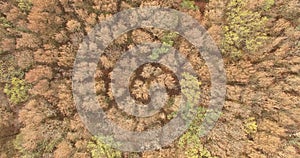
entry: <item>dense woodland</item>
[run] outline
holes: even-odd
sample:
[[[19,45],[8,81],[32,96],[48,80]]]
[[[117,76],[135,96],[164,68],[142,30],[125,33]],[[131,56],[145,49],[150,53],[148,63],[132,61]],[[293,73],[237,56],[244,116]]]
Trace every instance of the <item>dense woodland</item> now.
[[[135,157],[149,158],[154,157],[186,157],[190,158],[205,157],[299,157],[300,153],[300,41],[300,0],[199,0],[193,1],[185,0],[31,0],[0,0],[0,158],[22,157],[26,158],[45,157],[63,158],[106,157],[113,158],[122,157],[126,158]],[[74,104],[72,93],[72,78],[73,66],[77,51],[85,35],[98,23],[121,11],[132,7],[158,6],[172,8],[188,14],[197,20],[212,36],[223,55],[227,77],[226,99],[221,116],[216,125],[207,136],[199,138],[197,132],[209,100],[210,76],[204,61],[192,44],[182,37],[170,31],[153,28],[144,28],[133,30],[115,40],[101,57],[95,77],[97,82],[95,86],[99,101],[111,119],[123,127],[132,130],[141,131],[164,125],[176,115],[180,90],[176,85],[180,82],[168,68],[157,64],[146,64],[135,71],[130,88],[131,96],[140,103],[148,103],[150,97],[148,93],[149,84],[158,83],[166,87],[169,98],[162,112],[150,118],[136,118],[117,111],[109,82],[112,69],[121,54],[136,45],[145,42],[158,42],[177,49],[190,61],[198,74],[199,83],[192,78],[192,85],[201,90],[202,103],[195,119],[186,133],[172,144],[159,150],[139,153],[121,152],[102,142],[100,138],[91,134],[82,122]],[[150,54],[154,58],[159,58],[159,54]]]

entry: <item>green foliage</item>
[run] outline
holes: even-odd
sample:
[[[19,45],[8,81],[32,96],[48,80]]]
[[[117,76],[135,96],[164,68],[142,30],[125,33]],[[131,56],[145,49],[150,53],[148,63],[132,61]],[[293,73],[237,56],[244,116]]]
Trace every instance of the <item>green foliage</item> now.
[[[177,116],[177,112],[175,112],[177,111],[173,112],[167,115],[167,119],[171,120],[173,118]]]
[[[121,152],[114,149],[109,145],[104,143],[103,138],[98,136],[96,136],[91,139],[93,140],[89,142],[87,146],[91,153],[92,157],[93,158],[98,158],[102,157],[109,158],[121,158]]]
[[[199,10],[200,9],[196,6],[194,1],[190,0],[183,0],[181,3],[181,7],[187,9],[195,10]]]
[[[196,112],[195,109],[199,102],[200,96],[200,88],[201,82],[199,82],[197,78],[189,73],[184,72],[182,75],[183,78],[180,80],[181,92],[187,103],[184,108],[183,111],[183,119],[191,120],[189,119],[194,116],[191,115],[193,114]]]
[[[28,96],[27,92],[29,88],[29,87],[23,79],[18,79],[20,78],[13,77],[11,81],[11,83],[7,83],[4,89],[4,93],[6,93],[9,97],[11,102],[15,104],[17,104],[27,100]]]
[[[0,25],[5,28],[11,28],[12,27],[12,23],[8,21],[5,17],[0,17]]]
[[[23,135],[22,134],[18,134],[16,137],[16,138],[13,142],[14,148],[18,150],[21,155],[21,158],[31,158],[40,157],[40,154],[38,153],[30,152],[28,151],[22,146],[23,138],[22,139]]]
[[[159,55],[165,54],[169,51],[170,47],[171,47],[175,44],[174,43],[175,38],[179,35],[175,33],[166,33],[161,39],[162,44],[160,48],[157,48],[153,50],[151,55],[149,55],[149,57],[151,60],[155,60],[159,58],[161,56]]]
[[[263,9],[266,11],[270,10],[273,5],[275,4],[275,0],[265,0],[263,4]]]
[[[200,97],[200,88],[201,82],[199,82],[197,78],[192,75],[188,73],[185,72],[182,74],[183,78],[181,81],[180,79],[181,91],[186,98],[188,103],[197,103],[199,101]]]
[[[52,139],[42,142],[41,147],[45,148],[43,149],[45,153],[52,153],[54,150],[57,144],[62,141],[62,140],[61,136],[60,138],[56,138]]]
[[[252,117],[248,118],[245,122],[244,127],[245,132],[250,135],[253,134],[255,134],[257,131],[257,124],[254,117]]]
[[[260,13],[251,11],[246,8],[248,1],[242,0],[231,0],[227,5],[226,20],[226,24],[223,28],[224,33],[224,37],[222,42],[223,52],[228,53],[233,57],[239,57],[245,52],[255,51],[262,46],[267,39],[267,35],[266,35],[264,27],[268,19],[265,17],[261,17]]]
[[[7,56],[2,57],[0,61],[0,82],[5,83],[10,83],[13,77],[22,78],[24,77],[24,73],[21,69],[17,68],[17,66],[15,60],[11,55],[7,55]]]
[[[290,135],[291,139],[289,140],[289,144],[294,145],[299,148],[300,148],[300,132]]]
[[[189,158],[214,158],[208,150],[203,146],[199,137],[200,130],[200,126],[205,114],[205,109],[201,107],[200,106],[197,110],[197,112],[196,116],[186,133],[180,137],[178,144],[179,148],[185,151],[185,155]]]
[[[170,47],[165,45],[163,45],[159,48],[155,48],[152,52],[150,56],[149,54],[149,58],[152,60],[155,60],[159,58],[161,56],[159,55],[165,54],[169,51]]]
[[[199,137],[199,133],[201,132],[200,126],[204,117],[205,111],[205,109],[201,107],[197,107],[196,109],[194,118],[187,131],[184,135],[181,136],[178,143],[179,148],[180,148],[185,151],[185,155],[189,158],[199,158],[203,157],[212,158],[212,156],[208,150],[202,145]],[[183,78],[180,82],[181,87],[181,91],[184,97],[186,97],[187,103],[188,101],[187,110],[189,110],[194,109],[198,102],[200,98],[200,88],[201,82],[199,82],[197,78],[192,75],[188,73],[184,73],[182,74]]]
[[[11,102],[15,104],[17,104],[27,100],[28,96],[27,92],[30,87],[22,78],[24,77],[24,72],[16,66],[14,58],[10,56],[6,56],[1,59],[0,62],[0,82],[4,83],[5,84],[4,93],[6,93],[9,97]]]
[[[173,32],[169,33],[167,33],[161,38],[162,44],[168,46],[172,47],[174,45],[174,41],[178,36],[178,34]]]
[[[27,13],[31,10],[32,4],[30,0],[17,0],[18,4],[18,6],[20,9],[22,11]]]
[[[41,142],[38,142],[38,149],[33,151],[30,151],[25,148],[21,145],[25,143],[23,138],[23,134],[18,134],[13,142],[14,148],[18,150],[21,155],[22,158],[35,158],[42,157],[43,153],[49,153],[53,152],[55,147],[62,139],[61,137],[56,138],[47,140],[41,140]]]

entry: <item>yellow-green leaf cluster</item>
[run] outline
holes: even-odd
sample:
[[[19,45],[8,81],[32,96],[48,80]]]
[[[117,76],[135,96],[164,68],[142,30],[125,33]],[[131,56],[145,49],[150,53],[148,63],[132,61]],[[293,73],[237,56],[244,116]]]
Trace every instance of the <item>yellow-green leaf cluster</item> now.
[[[257,131],[257,124],[254,117],[252,117],[248,118],[245,122],[244,129],[247,134],[255,134]]]
[[[109,145],[105,143],[101,137],[97,136],[96,136],[91,139],[93,140],[89,142],[87,146],[91,153],[92,158],[103,158],[101,157],[110,158],[121,158],[121,152],[114,149]]]
[[[260,13],[252,11],[246,8],[248,1],[242,0],[231,0],[227,5],[226,20],[226,24],[223,28],[224,33],[224,37],[222,43],[223,51],[227,54],[229,54],[234,57],[240,57],[243,53],[255,51],[263,45],[267,38],[266,32],[264,27],[268,19],[266,17],[262,17]]]
[[[263,9],[267,11],[271,9],[271,7],[275,4],[275,0],[265,0],[263,4]]]
[[[9,97],[11,102],[15,104],[17,104],[27,100],[28,96],[27,90],[28,92],[29,87],[23,79],[19,79],[19,78],[14,77],[11,79],[11,83],[7,83],[4,89],[4,93],[6,93]]]
[[[197,10],[200,9],[196,6],[194,1],[190,0],[183,0],[181,3],[181,7],[184,8],[193,10]]]
[[[31,9],[32,5],[33,4],[29,1],[31,0],[17,0],[18,4],[18,6],[20,9],[21,10],[24,12],[28,13]]]
[[[184,150],[185,154],[186,157],[191,158],[203,158],[201,157],[214,158],[211,154],[202,144],[199,137],[199,133],[201,132],[200,126],[204,117],[205,111],[206,110],[202,107],[197,107],[196,109],[196,113],[193,119],[193,120],[185,134],[182,135],[179,140],[178,145],[180,149]],[[186,97],[188,104],[187,106],[196,106],[200,98],[200,88],[201,82],[199,82],[197,78],[189,73],[182,73],[183,79],[180,80],[181,90],[182,93],[184,97]],[[188,111],[192,108],[194,109],[195,107],[189,107]]]

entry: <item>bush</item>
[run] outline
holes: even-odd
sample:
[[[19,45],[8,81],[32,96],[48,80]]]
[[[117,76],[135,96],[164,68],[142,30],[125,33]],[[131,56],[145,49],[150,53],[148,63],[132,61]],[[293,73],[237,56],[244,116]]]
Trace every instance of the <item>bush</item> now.
[[[260,13],[251,11],[247,9],[247,1],[243,0],[232,0],[227,4],[226,19],[226,24],[223,28],[224,33],[224,37],[222,43],[223,51],[225,54],[229,54],[234,57],[240,57],[244,52],[248,52],[255,51],[263,45],[267,38],[266,31],[264,27],[268,19],[266,17],[262,17]]]

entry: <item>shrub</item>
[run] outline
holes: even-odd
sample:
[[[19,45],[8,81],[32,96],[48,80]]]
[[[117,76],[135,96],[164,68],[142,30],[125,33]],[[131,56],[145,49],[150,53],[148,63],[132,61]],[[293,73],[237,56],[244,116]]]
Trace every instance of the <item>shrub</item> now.
[[[251,11],[246,8],[248,1],[242,0],[232,0],[227,4],[226,19],[226,24],[223,28],[224,33],[224,37],[222,42],[223,52],[228,53],[234,57],[239,57],[245,52],[249,52],[257,50],[258,48],[262,46],[264,41],[266,41],[267,37],[264,27],[268,19],[266,17],[262,17],[260,13]]]

